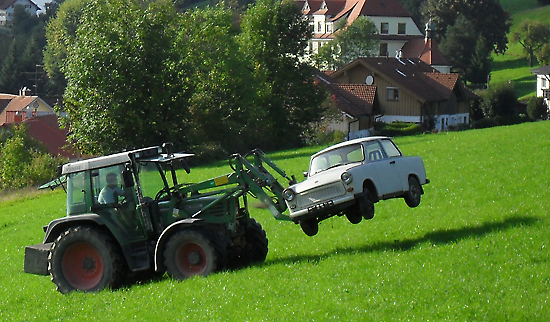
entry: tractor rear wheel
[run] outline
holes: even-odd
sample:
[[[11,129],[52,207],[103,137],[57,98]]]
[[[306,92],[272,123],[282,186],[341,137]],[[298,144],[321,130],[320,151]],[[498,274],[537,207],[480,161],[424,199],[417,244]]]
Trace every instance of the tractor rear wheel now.
[[[167,272],[171,277],[176,279],[181,280],[198,275],[206,276],[217,269],[218,261],[217,255],[214,247],[211,241],[201,232],[194,230],[183,230],[176,233],[169,239],[164,252],[164,261]]]
[[[110,236],[96,229],[86,226],[77,226],[68,229],[59,236],[53,244],[48,259],[48,270],[52,280],[57,286],[58,292],[67,293],[76,290],[89,292],[98,291],[108,287],[115,288],[121,284],[123,264],[121,255],[118,247]]]

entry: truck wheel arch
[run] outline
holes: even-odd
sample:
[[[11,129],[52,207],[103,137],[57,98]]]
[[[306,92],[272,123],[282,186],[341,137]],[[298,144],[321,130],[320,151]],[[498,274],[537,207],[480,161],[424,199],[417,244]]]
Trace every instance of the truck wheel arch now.
[[[83,214],[85,215],[71,216],[65,217],[54,220],[48,225],[43,243],[47,243],[52,242],[56,240],[58,236],[66,230],[73,226],[80,225],[84,225],[100,227],[106,227],[106,223],[104,221],[99,215],[95,214]]]
[[[363,191],[368,190],[368,196],[371,200],[371,201],[375,203],[379,201],[378,192],[375,185],[373,181],[369,179],[366,179],[363,183]]]

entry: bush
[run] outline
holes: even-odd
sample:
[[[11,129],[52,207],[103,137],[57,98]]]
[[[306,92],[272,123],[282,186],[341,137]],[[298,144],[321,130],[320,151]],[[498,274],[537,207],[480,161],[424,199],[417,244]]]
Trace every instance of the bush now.
[[[481,93],[483,98],[481,105],[484,115],[491,118],[499,116],[510,116],[515,114],[518,101],[514,86],[511,82],[504,82],[492,86],[487,90]]]
[[[393,137],[415,135],[423,133],[424,129],[422,126],[415,123],[398,122],[386,123],[380,122],[376,122],[374,127],[379,133],[381,135]]]
[[[57,173],[57,167],[67,161],[60,157],[54,157],[50,155],[37,143],[28,138],[26,132],[24,125],[11,127],[11,133],[3,137],[3,142],[0,149],[0,189],[16,189],[46,182],[53,179]]]
[[[527,109],[527,113],[530,118],[534,120],[536,120],[540,119],[544,120],[548,118],[548,108],[545,102],[543,97],[531,97],[528,101]]]

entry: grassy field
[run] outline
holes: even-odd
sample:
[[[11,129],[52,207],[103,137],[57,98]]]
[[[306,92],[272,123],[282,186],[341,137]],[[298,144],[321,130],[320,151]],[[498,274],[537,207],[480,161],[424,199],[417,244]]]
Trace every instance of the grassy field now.
[[[23,272],[24,246],[41,242],[43,235],[41,227],[53,219],[64,215],[64,193],[60,191],[0,202],[0,321],[96,321],[119,320],[146,321],[278,321],[282,320],[303,321],[545,321],[550,313],[550,267],[548,251],[550,244],[550,222],[548,218],[550,169],[548,161],[550,121],[513,126],[401,138],[396,140],[406,155],[419,155],[423,157],[431,183],[425,186],[425,194],[419,208],[409,209],[402,200],[383,201],[376,205],[376,216],[371,220],[353,226],[342,216],[321,222],[319,235],[308,237],[295,224],[275,221],[265,209],[253,209],[253,215],[266,229],[271,249],[264,264],[236,271],[225,271],[181,282],[164,277],[161,281],[146,282],[118,290],[89,294],[83,293],[59,294],[47,276],[30,275]],[[309,155],[321,147],[272,154],[273,158],[290,173],[298,176],[307,166]],[[217,165],[199,169],[194,173],[204,178],[228,172],[228,166]]]

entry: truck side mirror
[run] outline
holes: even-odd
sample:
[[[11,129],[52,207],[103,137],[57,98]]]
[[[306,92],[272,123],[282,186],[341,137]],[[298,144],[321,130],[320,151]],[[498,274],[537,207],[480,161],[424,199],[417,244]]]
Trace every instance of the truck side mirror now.
[[[132,173],[132,171],[127,169],[122,172],[122,175],[125,187],[133,187],[134,185],[134,181]]]

